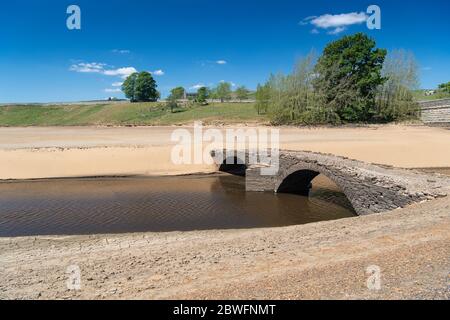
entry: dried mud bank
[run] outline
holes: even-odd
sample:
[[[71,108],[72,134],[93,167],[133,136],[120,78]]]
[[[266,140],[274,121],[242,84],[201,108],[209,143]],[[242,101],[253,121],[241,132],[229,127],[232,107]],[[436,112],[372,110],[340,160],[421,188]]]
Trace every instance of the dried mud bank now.
[[[450,243],[450,198],[446,197],[386,213],[292,227],[266,229],[109,235],[59,237],[7,238],[0,239],[0,298],[5,299],[196,299],[320,299],[449,299]],[[67,268],[71,265],[78,265],[81,271],[81,291],[67,290]],[[379,266],[381,273],[381,290],[371,290],[366,286],[369,275],[365,272],[369,266]]]

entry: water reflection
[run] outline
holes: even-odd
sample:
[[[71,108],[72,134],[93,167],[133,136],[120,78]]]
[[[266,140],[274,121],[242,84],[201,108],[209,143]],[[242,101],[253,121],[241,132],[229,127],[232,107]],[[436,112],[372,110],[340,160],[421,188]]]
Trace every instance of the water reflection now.
[[[4,183],[0,184],[0,236],[55,235],[91,234],[156,231],[181,231],[215,229],[277,227],[350,217],[354,214],[345,197],[326,180],[315,180],[311,198],[288,194],[256,193],[245,193],[245,178],[224,174],[207,176],[97,179],[75,179]]]

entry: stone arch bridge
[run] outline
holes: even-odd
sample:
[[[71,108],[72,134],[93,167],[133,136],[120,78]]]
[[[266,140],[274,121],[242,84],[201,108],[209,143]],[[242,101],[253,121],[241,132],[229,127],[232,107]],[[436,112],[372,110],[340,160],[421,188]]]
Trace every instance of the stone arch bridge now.
[[[226,150],[216,150],[211,153],[218,166],[219,170],[246,176],[246,190],[250,192],[267,192],[290,193],[308,195],[311,188],[313,179],[321,173],[333,181],[343,191],[358,215],[364,215],[383,212],[402,207],[415,203],[434,199],[440,197],[445,197],[450,191],[450,178],[439,174],[431,174],[408,169],[403,169],[382,165],[372,164],[333,155],[298,151],[281,151],[279,159],[279,170],[275,175],[267,176],[261,174],[261,169],[268,164],[249,164],[249,152],[243,153],[246,159],[239,159],[236,151],[233,157],[226,159]]]

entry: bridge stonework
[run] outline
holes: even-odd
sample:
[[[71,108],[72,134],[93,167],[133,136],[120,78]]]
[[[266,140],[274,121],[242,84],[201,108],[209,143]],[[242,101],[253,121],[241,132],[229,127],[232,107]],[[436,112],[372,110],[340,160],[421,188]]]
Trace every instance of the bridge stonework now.
[[[247,165],[246,176],[246,191],[251,192],[283,192],[308,195],[313,180],[317,175],[322,174],[334,181],[347,197],[358,215],[364,215],[383,212],[402,207],[415,203],[446,196],[450,191],[450,178],[442,175],[425,173],[414,170],[396,168],[382,165],[371,164],[334,155],[309,152],[291,151],[280,151],[279,169],[277,174],[270,176],[261,175],[261,168],[268,165],[253,165],[248,163],[249,156],[247,152],[245,161]],[[223,151],[215,151],[212,156],[223,160]]]

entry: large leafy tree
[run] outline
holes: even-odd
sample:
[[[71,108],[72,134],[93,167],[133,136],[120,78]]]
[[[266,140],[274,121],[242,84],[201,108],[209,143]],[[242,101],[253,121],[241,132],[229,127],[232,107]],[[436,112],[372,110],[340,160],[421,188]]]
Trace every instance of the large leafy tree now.
[[[160,95],[157,89],[157,85],[155,81],[150,73],[144,71],[139,74],[136,80],[135,91],[135,96],[137,101],[147,102],[148,101],[156,101],[159,99]]]
[[[141,102],[156,101],[159,99],[160,95],[157,89],[157,85],[150,72],[145,72],[135,73],[131,74],[124,82],[122,89],[128,99],[129,98],[132,102]]]
[[[381,74],[383,64],[387,51],[383,49],[378,49],[374,40],[362,33],[358,33],[354,35],[346,36],[341,39],[331,43],[326,47],[315,68],[316,76],[314,83],[315,89],[322,94],[325,99],[326,107],[330,108],[340,116],[342,120],[349,121],[366,121],[370,120],[376,112],[375,101],[376,89],[386,81]]]

